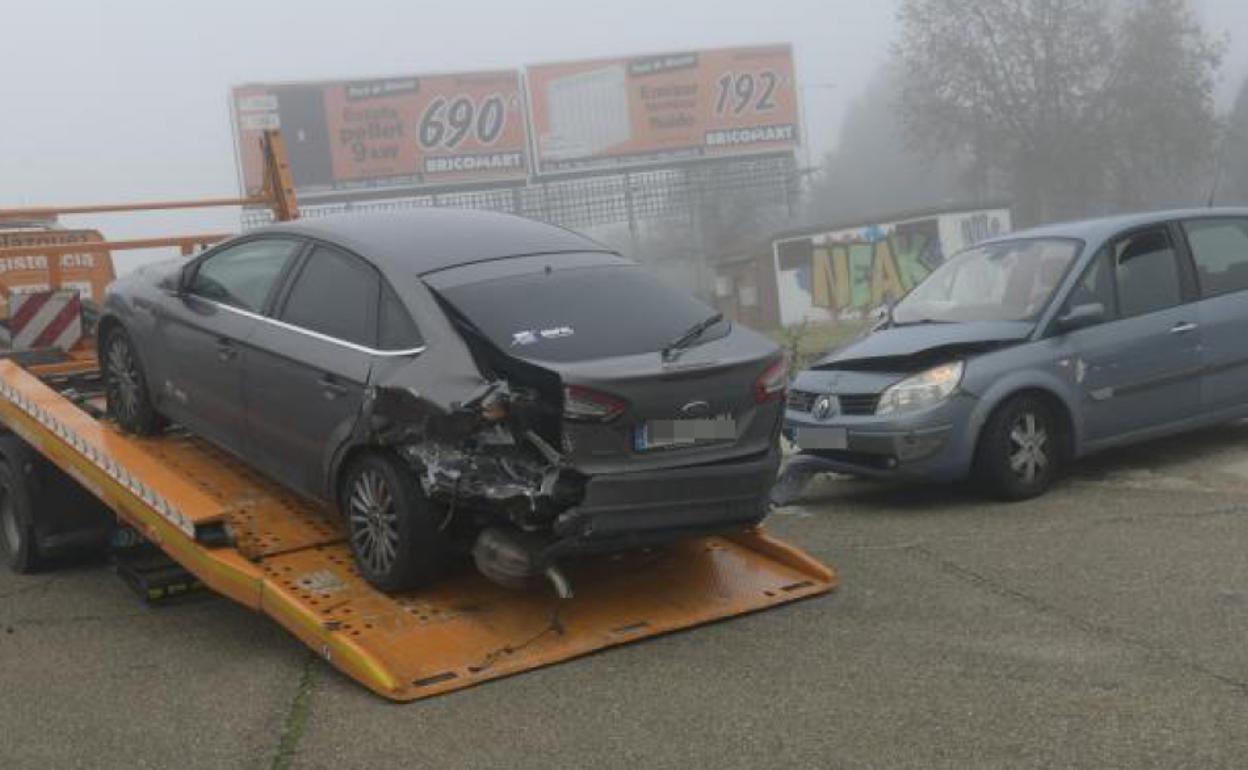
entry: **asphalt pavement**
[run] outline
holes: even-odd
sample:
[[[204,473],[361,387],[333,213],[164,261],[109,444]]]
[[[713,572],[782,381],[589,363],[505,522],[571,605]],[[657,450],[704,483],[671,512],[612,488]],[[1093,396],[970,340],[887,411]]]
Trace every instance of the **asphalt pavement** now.
[[[445,768],[653,767],[986,768],[1075,767],[1243,768],[1248,757],[1248,426],[1232,426],[1110,454],[1083,463],[1047,497],[1013,506],[987,502],[965,488],[894,487],[835,478],[816,480],[797,503],[776,512],[769,529],[839,568],[843,588],[830,596],[635,644],[406,706],[385,702],[333,670],[268,620],[216,597],[158,609],[144,608],[103,563],[32,576],[0,575],[0,767],[167,768]]]

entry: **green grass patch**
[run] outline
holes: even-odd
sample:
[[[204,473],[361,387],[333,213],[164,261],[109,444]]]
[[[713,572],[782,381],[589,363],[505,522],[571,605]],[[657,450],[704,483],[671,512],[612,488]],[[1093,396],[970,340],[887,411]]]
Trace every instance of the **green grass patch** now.
[[[769,334],[784,348],[789,357],[789,373],[791,378],[830,351],[851,341],[865,332],[871,325],[871,321],[839,321],[821,323],[805,322],[773,332]]]

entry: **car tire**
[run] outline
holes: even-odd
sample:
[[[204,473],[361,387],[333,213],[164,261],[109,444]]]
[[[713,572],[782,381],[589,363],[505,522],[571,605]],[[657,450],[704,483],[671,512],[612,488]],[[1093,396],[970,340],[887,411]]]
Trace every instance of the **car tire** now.
[[[5,459],[0,459],[0,554],[13,572],[26,575],[37,570],[44,564],[37,543],[29,491],[21,470]]]
[[[158,434],[165,426],[165,420],[154,408],[144,369],[137,351],[127,332],[121,326],[114,326],[107,334],[101,348],[102,364],[108,411],[125,432],[143,436]]]
[[[350,546],[359,572],[372,585],[386,592],[405,591],[429,585],[445,574],[450,559],[451,545],[445,526],[446,513],[422,493],[413,470],[391,453],[370,452],[353,461],[342,476],[339,497],[339,505],[347,527]]]
[[[1059,422],[1051,406],[1043,399],[1033,395],[1023,394],[1010,399],[995,410],[982,430],[976,454],[975,471],[983,487],[997,498],[1007,501],[1021,501],[1042,495],[1058,476],[1062,459]]]

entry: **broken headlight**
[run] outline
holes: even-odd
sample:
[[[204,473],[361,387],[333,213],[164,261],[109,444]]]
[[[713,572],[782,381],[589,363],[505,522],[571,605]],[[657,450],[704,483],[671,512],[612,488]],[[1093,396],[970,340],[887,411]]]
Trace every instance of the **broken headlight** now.
[[[938,366],[907,378],[886,389],[880,399],[876,409],[876,414],[881,416],[920,410],[938,404],[952,395],[961,381],[966,366],[960,361]]]

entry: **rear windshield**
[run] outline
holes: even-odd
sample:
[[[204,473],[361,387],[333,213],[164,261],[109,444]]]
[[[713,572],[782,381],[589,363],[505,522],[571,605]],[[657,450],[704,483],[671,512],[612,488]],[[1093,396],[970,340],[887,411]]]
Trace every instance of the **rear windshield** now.
[[[697,324],[715,315],[711,307],[664,283],[635,265],[613,265],[537,272],[438,288],[439,294],[501,348],[516,357],[555,362],[574,362],[658,351]],[[703,342],[725,335],[728,325],[720,322],[698,341]]]

